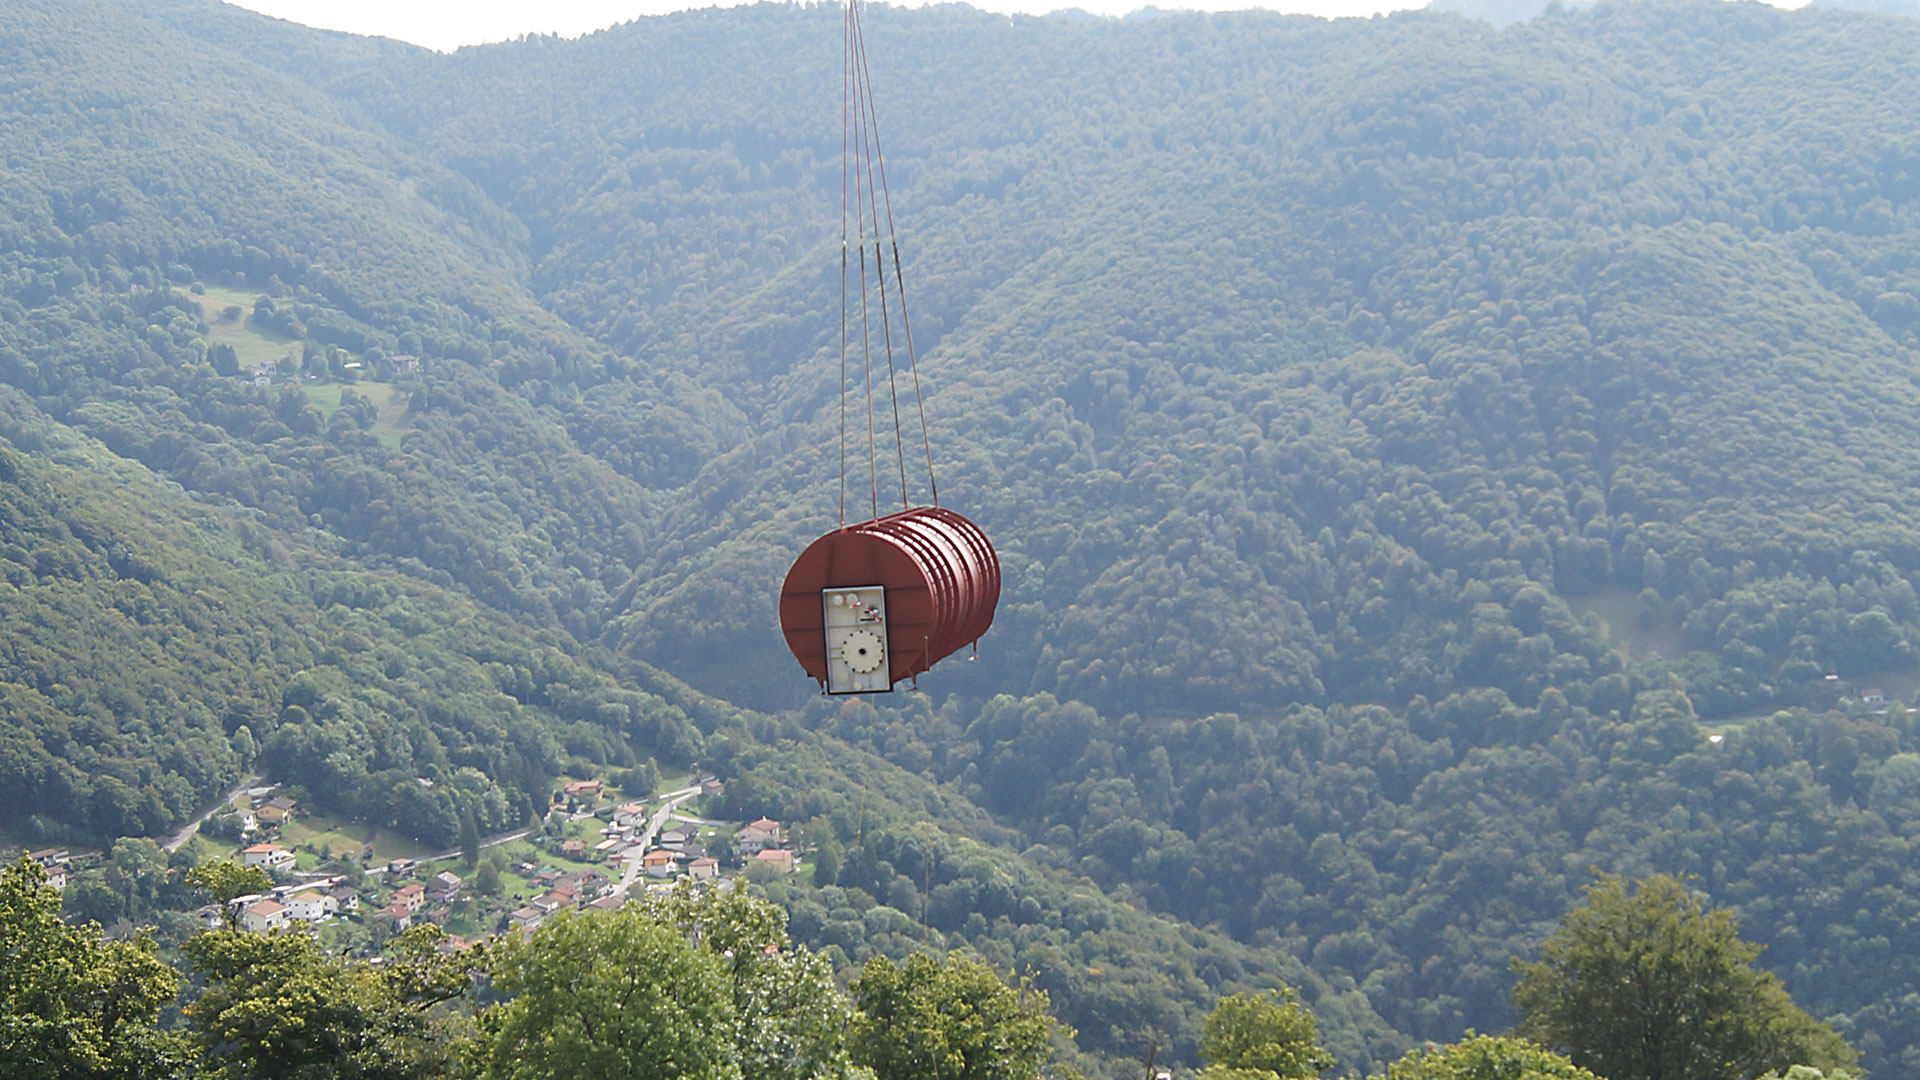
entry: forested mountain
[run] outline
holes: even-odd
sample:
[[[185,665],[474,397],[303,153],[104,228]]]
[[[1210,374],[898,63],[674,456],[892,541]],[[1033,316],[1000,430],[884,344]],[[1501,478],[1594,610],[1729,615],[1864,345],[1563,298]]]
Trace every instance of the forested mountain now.
[[[1336,22],[1253,13],[1115,21],[1008,19],[963,8],[868,10],[867,32],[944,501],[986,527],[1008,571],[999,618],[976,664],[945,665],[913,696],[813,703],[772,622],[778,575],[837,510],[838,9],[773,5],[645,19],[573,42],[540,37],[446,55],[283,24],[199,0],[119,5],[0,0],[0,641],[0,829],[24,841],[160,832],[256,762],[336,809],[432,836],[517,822],[566,769],[697,760],[723,772],[731,809],[810,821],[844,860],[836,885],[782,887],[798,936],[854,959],[945,942],[1035,970],[1101,1071],[1162,1032],[1186,1061],[1211,996],[1282,980],[1300,985],[1345,1065],[1381,1064],[1410,1042],[1506,1025],[1511,955],[1529,955],[1595,868],[1685,873],[1740,914],[1794,994],[1888,1071],[1920,1066],[1909,827],[1920,791],[1920,736],[1903,708],[1871,712],[1858,691],[1915,687],[1920,292],[1920,23],[1870,14],[1659,0],[1559,9],[1504,29],[1434,11]]]

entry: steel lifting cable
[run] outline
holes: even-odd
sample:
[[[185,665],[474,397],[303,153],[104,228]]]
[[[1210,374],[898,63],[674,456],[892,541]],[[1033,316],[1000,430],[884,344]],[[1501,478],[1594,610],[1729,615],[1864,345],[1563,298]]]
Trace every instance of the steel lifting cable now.
[[[877,444],[873,413],[872,341],[866,254],[866,206],[872,195],[870,185],[863,188],[860,165],[867,160],[870,149],[866,143],[866,124],[863,114],[863,102],[858,80],[857,68],[853,68],[855,79],[853,87],[854,151],[853,186],[855,226],[858,252],[860,295],[860,314],[870,473],[872,518],[878,519],[878,489]],[[849,17],[852,35],[857,38],[859,31],[857,22],[852,22],[850,1]],[[850,56],[855,48],[850,41]],[[884,287],[884,277],[877,283]]]
[[[912,337],[896,229],[891,208],[890,189],[887,180],[884,156],[881,152],[877,113],[872,107],[871,81],[863,35],[859,31],[857,0],[848,0],[855,29],[854,39],[862,83],[866,89],[872,121],[874,155],[879,171],[881,201],[884,207],[888,237],[891,248],[904,338],[909,357],[910,370],[923,439],[931,503],[935,507],[939,506],[937,484],[931,451],[929,428],[917,371],[917,354]],[[878,243],[878,227],[876,222],[876,247]]]
[[[898,392],[886,288],[885,258],[879,225],[877,189],[875,185],[875,159],[879,157],[877,116],[873,108],[870,77],[866,77],[863,38],[859,31],[857,8],[854,16],[856,57],[863,75],[865,110],[864,114],[870,134],[867,144],[868,153],[863,160],[869,196],[867,207],[872,222],[876,280],[879,291],[880,326],[887,364],[888,392],[896,438],[896,453],[903,510],[910,508],[904,462],[904,441],[899,415]]]
[[[879,516],[877,437],[873,397],[873,338],[866,249],[869,224],[873,230],[874,286],[877,290],[881,343],[887,365],[888,393],[893,416],[902,508],[911,508],[905,466],[904,432],[900,416],[890,305],[887,293],[886,255],[892,250],[894,287],[922,433],[931,502],[939,506],[929,432],[906,305],[904,283],[877,118],[857,0],[848,0],[845,16],[843,71],[843,156],[841,316],[841,526],[845,526],[847,352],[849,341],[846,324],[850,295],[846,261],[851,233],[859,262],[862,350],[868,428],[871,508],[875,519]],[[880,217],[884,208],[887,233],[884,245]]]
[[[843,172],[842,195],[842,239],[840,263],[840,373],[839,377],[840,455],[839,526],[845,528],[847,487],[846,476],[847,449],[846,385],[847,381],[847,257],[848,193],[851,78],[851,19],[843,20],[843,59],[842,158]]]

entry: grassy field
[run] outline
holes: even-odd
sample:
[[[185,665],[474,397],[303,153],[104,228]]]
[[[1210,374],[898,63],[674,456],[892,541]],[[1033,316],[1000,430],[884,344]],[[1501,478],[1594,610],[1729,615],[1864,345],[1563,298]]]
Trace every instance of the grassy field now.
[[[250,322],[257,294],[218,286],[206,286],[205,295],[188,297],[200,307],[202,319],[209,325],[208,341],[212,344],[227,344],[233,348],[243,373],[258,363],[276,365],[291,354],[296,360],[300,354],[300,342]],[[238,309],[237,316],[230,317],[225,313],[234,308]]]
[[[405,416],[405,399],[396,394],[393,385],[366,381],[357,382],[350,385],[330,382],[303,381],[302,386],[309,400],[329,421],[340,406],[342,391],[348,389],[372,402],[379,411],[372,432],[381,443],[397,448],[400,444]]]
[[[282,827],[280,843],[290,847],[330,848],[335,856],[358,857],[371,833],[373,849],[373,863],[378,864],[397,858],[415,858],[439,852],[385,828],[372,828],[323,815],[311,815],[288,823]]]
[[[208,325],[207,342],[232,346],[243,374],[261,363],[280,368],[284,360],[292,359],[295,368],[302,352],[302,342],[251,322],[257,293],[214,285],[204,285],[204,295],[184,294],[200,309],[201,317]],[[405,399],[397,396],[391,384],[362,381],[352,385],[353,391],[371,401],[379,411],[372,433],[385,445],[399,447],[405,412]],[[340,403],[342,384],[301,380],[310,402],[330,420]]]
[[[1609,644],[1613,649],[1634,660],[1672,659],[1687,651],[1681,628],[1670,603],[1663,602],[1644,613],[1651,617],[1643,621],[1638,592],[1624,586],[1599,590],[1579,597],[1568,598],[1567,603],[1577,617],[1593,614],[1602,624]]]

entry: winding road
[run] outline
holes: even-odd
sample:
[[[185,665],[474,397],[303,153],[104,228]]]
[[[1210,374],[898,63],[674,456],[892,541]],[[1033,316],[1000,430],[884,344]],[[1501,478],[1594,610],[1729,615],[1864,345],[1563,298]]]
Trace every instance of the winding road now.
[[[260,783],[264,777],[257,774],[251,774],[240,781],[170,837],[162,846],[166,852],[171,853],[177,850],[187,842],[207,819],[247,789]]]

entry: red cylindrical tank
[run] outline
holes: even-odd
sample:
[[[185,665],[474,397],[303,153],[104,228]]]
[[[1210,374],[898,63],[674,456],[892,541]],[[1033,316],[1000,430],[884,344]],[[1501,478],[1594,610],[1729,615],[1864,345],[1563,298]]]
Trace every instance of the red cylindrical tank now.
[[[985,534],[967,518],[942,508],[912,509],[834,531],[813,542],[794,563],[785,580],[780,601],[780,620],[788,645],[808,674],[827,687],[829,676],[827,605],[822,597],[830,590],[879,586],[885,589],[884,612],[889,677],[885,689],[930,669],[934,663],[978,639],[991,625],[1001,586],[998,559]]]

